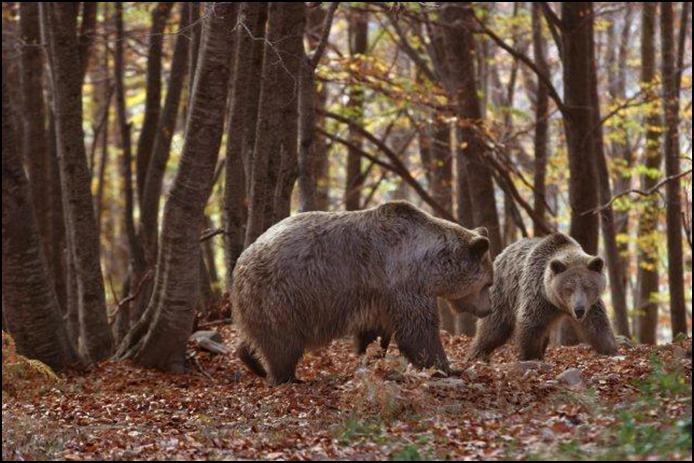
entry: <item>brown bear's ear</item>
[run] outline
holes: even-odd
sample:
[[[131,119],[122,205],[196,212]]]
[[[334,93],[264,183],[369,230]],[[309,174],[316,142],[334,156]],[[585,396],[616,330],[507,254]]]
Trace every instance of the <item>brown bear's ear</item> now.
[[[489,240],[485,237],[475,237],[470,243],[470,254],[474,259],[478,259],[482,257],[489,249],[489,244],[490,246]]]
[[[550,263],[550,268],[554,274],[558,274],[563,272],[567,269],[567,265],[561,261],[557,259],[553,259]]]
[[[476,233],[482,236],[487,237],[489,237],[487,228],[483,226],[479,227],[478,227],[473,230]]]
[[[590,258],[592,259],[588,262],[588,269],[599,273],[603,271],[604,265],[604,261],[601,257],[597,256],[597,257]]]

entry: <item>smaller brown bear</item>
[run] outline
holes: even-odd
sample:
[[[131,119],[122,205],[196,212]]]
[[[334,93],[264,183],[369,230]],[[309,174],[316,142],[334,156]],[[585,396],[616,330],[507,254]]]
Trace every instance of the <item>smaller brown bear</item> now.
[[[606,286],[606,279],[603,273],[604,262],[601,257],[587,255],[576,241],[560,232],[543,238],[523,239],[509,246],[494,260],[494,284],[491,290],[492,314],[478,322],[476,334],[469,359],[488,361],[494,350],[504,344],[511,336],[515,335],[520,360],[542,359],[548,344],[550,331],[562,319],[570,319],[583,341],[587,342],[600,354],[614,354],[617,350],[617,345],[604,305],[600,297]]]

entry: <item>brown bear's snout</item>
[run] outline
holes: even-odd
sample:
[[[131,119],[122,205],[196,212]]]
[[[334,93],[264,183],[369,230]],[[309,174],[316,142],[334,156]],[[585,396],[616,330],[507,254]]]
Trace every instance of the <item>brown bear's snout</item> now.
[[[574,312],[576,316],[577,319],[580,320],[583,318],[586,312],[586,310],[584,306],[579,306],[574,308]]]

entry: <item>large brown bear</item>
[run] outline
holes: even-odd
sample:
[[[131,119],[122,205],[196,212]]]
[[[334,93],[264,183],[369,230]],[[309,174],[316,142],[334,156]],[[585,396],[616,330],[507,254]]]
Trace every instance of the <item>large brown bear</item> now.
[[[489,311],[489,288],[492,282],[492,266],[486,229],[468,230],[454,223],[434,217],[406,202],[394,201],[368,210],[349,212],[308,212],[289,217],[270,228],[240,255],[233,276],[232,303],[236,322],[242,338],[237,354],[250,369],[273,384],[295,381],[295,368],[304,351],[326,345],[336,338],[376,330],[392,333],[401,352],[417,367],[435,367],[449,374],[449,364],[439,336],[436,297],[463,301],[462,307],[483,317]]]
[[[617,344],[603,303],[600,297],[606,286],[606,279],[603,273],[604,262],[600,257],[587,255],[575,240],[561,233],[556,233],[543,238],[523,239],[509,246],[494,261],[494,285],[491,290],[492,314],[479,322],[469,358],[488,361],[493,351],[515,335],[519,357],[523,360],[542,359],[548,344],[550,331],[560,320],[569,318],[581,337],[601,354],[614,354],[617,350]]]

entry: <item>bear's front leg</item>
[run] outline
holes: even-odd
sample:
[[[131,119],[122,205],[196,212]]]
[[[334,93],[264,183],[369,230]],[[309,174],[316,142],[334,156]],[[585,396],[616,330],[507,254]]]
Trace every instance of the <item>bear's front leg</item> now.
[[[436,298],[400,293],[393,303],[390,313],[396,342],[402,354],[415,366],[419,368],[427,368],[434,367],[448,374],[453,373],[442,345],[439,332],[439,323]]]
[[[584,319],[577,324],[579,328],[579,334],[592,346],[594,350],[601,354],[610,355],[617,353],[618,349],[617,343],[608,318],[603,302],[600,299],[595,305],[591,307]]]
[[[516,341],[520,360],[524,361],[529,360],[543,360],[548,343],[548,332],[550,328],[561,315],[558,310],[548,304],[542,304],[531,306],[529,302],[521,308],[519,320],[517,322],[517,332]]]

